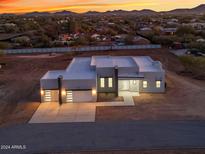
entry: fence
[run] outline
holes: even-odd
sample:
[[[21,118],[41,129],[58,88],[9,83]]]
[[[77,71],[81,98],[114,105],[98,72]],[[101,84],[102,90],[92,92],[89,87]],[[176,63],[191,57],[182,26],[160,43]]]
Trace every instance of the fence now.
[[[3,50],[5,54],[24,54],[41,53],[63,53],[75,51],[99,51],[116,50],[124,50],[141,49],[157,49],[161,48],[161,45],[149,44],[151,45],[135,45],[117,46],[96,46],[78,47],[71,47],[53,48],[40,48],[22,49],[9,49]]]

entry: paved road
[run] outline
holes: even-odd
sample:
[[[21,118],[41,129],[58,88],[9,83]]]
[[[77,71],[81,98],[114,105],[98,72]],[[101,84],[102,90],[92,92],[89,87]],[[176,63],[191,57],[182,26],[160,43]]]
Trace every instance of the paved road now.
[[[205,147],[205,121],[189,121],[185,122],[181,121],[172,121],[168,122],[164,121],[137,121],[133,122],[112,122],[83,123],[78,123],[46,124],[31,124],[19,125],[14,127],[2,128],[0,130],[0,145],[26,145],[27,149],[25,150],[1,150],[0,153],[16,153],[14,154],[23,153],[32,153],[47,152],[52,151],[52,152],[96,150],[116,150],[114,149],[122,150],[133,149],[156,148],[196,148]]]

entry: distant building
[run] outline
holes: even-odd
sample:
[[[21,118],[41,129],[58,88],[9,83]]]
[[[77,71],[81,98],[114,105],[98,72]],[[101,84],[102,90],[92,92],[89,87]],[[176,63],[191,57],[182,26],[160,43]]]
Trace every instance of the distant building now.
[[[68,34],[60,34],[59,37],[59,41],[61,41],[65,42],[71,40],[73,38]]]
[[[201,30],[205,29],[205,23],[195,22],[193,23],[184,23],[181,25],[186,26],[190,26],[197,30]]]
[[[177,28],[163,28],[162,31],[164,35],[175,35],[177,31]]]
[[[135,36],[133,40],[133,43],[137,45],[145,45],[150,44],[150,41],[147,39],[143,37],[139,36]]]
[[[152,28],[148,27],[143,27],[145,28],[140,28],[140,32],[145,33],[147,33],[152,32]]]

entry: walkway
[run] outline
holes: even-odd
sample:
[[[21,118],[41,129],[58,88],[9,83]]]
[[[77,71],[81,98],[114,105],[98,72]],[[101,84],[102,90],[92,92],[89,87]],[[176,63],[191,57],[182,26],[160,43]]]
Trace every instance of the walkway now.
[[[1,154],[12,153],[18,154],[23,153],[38,153],[73,152],[95,150],[95,151],[106,150],[125,150],[148,149],[165,149],[169,148],[173,149],[182,148],[205,148],[205,121],[139,121],[127,122],[108,122],[86,123],[78,123],[44,124],[27,124],[3,128],[0,128],[0,145],[26,145],[26,150],[1,150],[0,152]]]

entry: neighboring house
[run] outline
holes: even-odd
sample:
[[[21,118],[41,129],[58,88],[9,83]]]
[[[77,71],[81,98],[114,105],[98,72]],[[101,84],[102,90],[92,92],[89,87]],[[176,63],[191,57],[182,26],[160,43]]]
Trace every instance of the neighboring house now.
[[[133,43],[137,45],[146,45],[150,44],[150,41],[147,39],[143,37],[139,36],[135,36],[133,39]]]
[[[158,61],[153,61],[150,57],[146,56],[94,56],[90,57],[78,57],[74,58],[66,70],[61,70],[49,71],[42,77],[40,81],[41,91],[41,102],[57,102],[61,103],[72,102],[96,102],[98,95],[102,93],[112,93],[116,95],[116,97],[119,96],[120,92],[126,91],[131,92],[136,96],[140,93],[160,93],[165,92],[165,72],[160,62]]]
[[[205,43],[205,39],[200,38],[202,39],[197,39],[196,42],[201,43]]]
[[[201,30],[205,29],[205,23],[203,22],[196,22],[194,23],[184,23],[181,25],[186,26],[190,26],[196,29],[197,30]]]
[[[66,42],[71,40],[72,39],[69,34],[60,34],[59,37],[59,41]]]
[[[177,31],[177,28],[163,28],[162,31],[164,35],[175,35]]]
[[[101,39],[101,35],[97,34],[93,34],[92,36],[91,34],[91,38],[96,39],[94,40],[100,41]]]
[[[148,33],[153,32],[152,28],[148,27],[144,27],[140,29],[140,32],[144,33]]]

